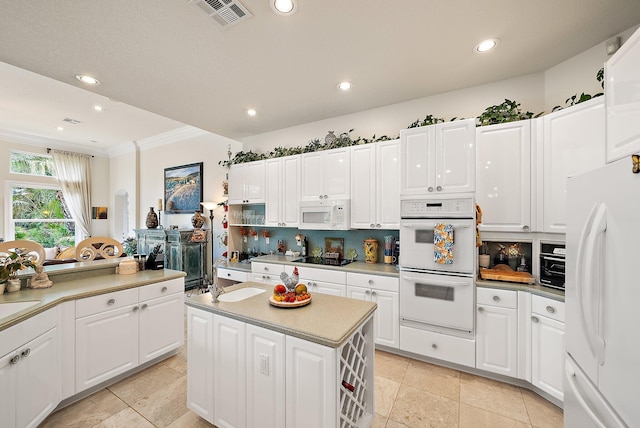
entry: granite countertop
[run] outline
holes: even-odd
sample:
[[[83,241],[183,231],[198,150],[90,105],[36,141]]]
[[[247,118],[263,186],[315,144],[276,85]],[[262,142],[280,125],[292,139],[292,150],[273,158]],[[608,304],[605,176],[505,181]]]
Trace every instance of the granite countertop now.
[[[251,261],[277,264],[303,266],[309,268],[317,268],[347,272],[369,274],[379,275],[384,276],[399,277],[399,271],[395,265],[378,263],[373,264],[357,261],[348,264],[344,266],[318,265],[295,262],[301,257],[274,255],[266,255],[254,258]]]
[[[245,282],[224,288],[227,293],[245,287],[265,288],[265,292],[238,302],[223,302],[213,303],[211,293],[193,295],[184,301],[187,305],[268,329],[333,348],[341,346],[361,324],[373,314],[377,306],[375,303],[317,293],[312,293],[312,301],[308,305],[292,308],[273,307],[268,301],[272,293],[272,286],[254,282]]]
[[[564,291],[547,287],[537,284],[526,284],[502,281],[494,281],[478,279],[476,281],[476,287],[501,289],[519,291],[526,291],[532,294],[538,295],[560,301],[564,302],[564,298],[565,294]]]
[[[21,311],[0,319],[0,331],[53,307],[63,302],[141,286],[186,276],[184,272],[166,269],[162,270],[147,270],[138,272],[134,274],[120,275],[115,274],[115,267],[119,261],[108,260],[103,263],[86,262],[73,264],[76,266],[60,269],[51,269],[44,270],[53,282],[53,287],[39,289],[23,288],[19,291],[0,295],[0,304],[13,302],[40,301],[39,303]]]

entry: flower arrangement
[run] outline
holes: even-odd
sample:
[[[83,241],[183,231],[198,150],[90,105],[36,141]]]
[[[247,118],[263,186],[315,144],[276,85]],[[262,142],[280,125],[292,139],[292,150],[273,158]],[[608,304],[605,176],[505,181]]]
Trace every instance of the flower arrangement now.
[[[36,265],[33,260],[31,255],[27,254],[23,254],[14,251],[10,251],[7,256],[0,257],[0,283],[8,279],[17,279],[18,271],[28,268],[36,269]]]

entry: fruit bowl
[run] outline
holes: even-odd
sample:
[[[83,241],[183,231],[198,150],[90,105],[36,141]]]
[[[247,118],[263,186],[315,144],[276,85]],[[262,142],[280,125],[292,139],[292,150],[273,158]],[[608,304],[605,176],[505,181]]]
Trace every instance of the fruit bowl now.
[[[278,307],[287,308],[291,308],[304,306],[310,303],[312,299],[310,295],[306,300],[295,301],[293,302],[277,301],[275,300],[273,294],[269,299],[269,303],[274,306]]]

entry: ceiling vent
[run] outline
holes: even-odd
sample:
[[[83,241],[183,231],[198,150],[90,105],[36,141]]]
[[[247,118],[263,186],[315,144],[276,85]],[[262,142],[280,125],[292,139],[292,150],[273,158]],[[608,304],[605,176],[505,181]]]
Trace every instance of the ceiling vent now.
[[[189,2],[203,11],[217,22],[223,27],[228,27],[250,18],[252,15],[247,9],[236,0],[190,0]]]
[[[72,124],[78,124],[83,123],[80,121],[72,118],[66,117],[62,120],[65,122]]]

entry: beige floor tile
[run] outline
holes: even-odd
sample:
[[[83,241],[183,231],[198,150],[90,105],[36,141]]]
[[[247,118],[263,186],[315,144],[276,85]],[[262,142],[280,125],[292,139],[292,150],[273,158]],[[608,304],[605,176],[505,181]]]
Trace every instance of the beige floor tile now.
[[[390,420],[389,419],[385,428],[408,428],[408,426],[396,421]]]
[[[154,428],[154,425],[148,421],[139,414],[129,407],[94,426],[94,428],[126,428],[130,427],[143,428]]]
[[[375,413],[385,417],[388,417],[392,408],[400,387],[400,383],[383,377],[375,377]]]
[[[92,427],[123,410],[127,408],[127,404],[109,391],[104,389],[52,414],[39,426],[42,428],[54,428],[58,427],[75,428],[79,428]]]
[[[161,387],[147,397],[141,398],[130,406],[151,422],[157,427],[163,428],[169,425],[185,414],[188,410],[186,406],[186,377],[183,376],[169,384]]]
[[[529,424],[484,410],[461,403],[460,405],[459,424],[459,428],[532,428]]]
[[[563,414],[563,410],[533,392],[526,389],[521,389],[522,394],[526,408],[528,412],[531,423],[534,427],[547,428],[562,428],[564,423]]]
[[[460,384],[460,403],[462,403],[526,423],[530,423],[529,417],[519,388],[515,386],[469,374],[461,373]]]
[[[460,371],[438,366],[429,363],[413,360],[409,364],[406,374],[403,381],[404,385],[410,386],[423,391],[442,396],[458,401],[460,392]]]
[[[399,391],[390,415],[389,419],[403,424],[411,428],[421,428],[425,427],[436,428],[440,427],[445,428],[458,427],[459,402],[445,397],[418,390],[414,388],[402,385]]]
[[[189,411],[183,415],[168,426],[168,428],[210,428],[214,427],[214,426],[198,416],[194,412]]]
[[[122,400],[129,405],[144,398],[148,397],[157,390],[167,385],[184,376],[184,375],[160,362],[117,383],[107,388]]]
[[[186,375],[187,371],[187,364],[186,357],[179,353],[163,361],[162,364],[170,368],[183,375]]]
[[[411,359],[405,357],[378,350],[375,353],[375,375],[379,376],[398,382],[402,382]]]
[[[388,425],[387,424],[388,419],[385,417],[381,415],[377,414],[375,414],[371,424],[370,428],[384,428]]]

